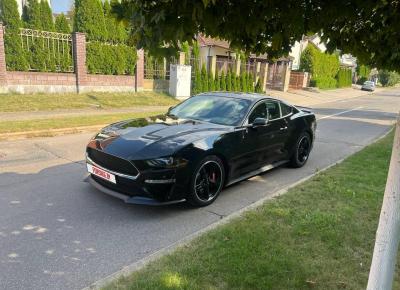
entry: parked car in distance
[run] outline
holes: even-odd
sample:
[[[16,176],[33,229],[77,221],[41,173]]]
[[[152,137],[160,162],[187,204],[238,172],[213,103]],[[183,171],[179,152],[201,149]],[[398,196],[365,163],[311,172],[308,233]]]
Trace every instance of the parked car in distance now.
[[[370,91],[371,91],[371,92],[375,90],[375,83],[372,81],[365,81],[361,88],[361,90]]]
[[[128,120],[109,125],[103,129],[90,140],[86,150],[87,157],[88,181],[99,190],[130,203],[156,205],[175,203],[185,201],[195,206],[205,206],[213,203],[224,187],[256,175],[286,163],[294,167],[301,167],[307,162],[315,138],[316,122],[315,115],[310,111],[264,95],[244,93],[212,92],[194,96],[172,108],[164,115],[147,118]]]

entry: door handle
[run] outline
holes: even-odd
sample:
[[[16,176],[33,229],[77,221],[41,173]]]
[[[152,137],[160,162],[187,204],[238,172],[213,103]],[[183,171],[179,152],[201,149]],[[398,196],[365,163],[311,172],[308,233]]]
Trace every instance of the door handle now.
[[[281,127],[280,130],[281,131],[287,130],[288,128],[286,125],[285,127]]]

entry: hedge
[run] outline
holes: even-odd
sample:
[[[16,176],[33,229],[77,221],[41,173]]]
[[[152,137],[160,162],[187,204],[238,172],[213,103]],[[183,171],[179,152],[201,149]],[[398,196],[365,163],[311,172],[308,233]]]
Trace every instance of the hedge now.
[[[308,45],[306,49],[302,52],[300,62],[300,70],[310,72],[312,76],[310,84],[312,84],[322,89],[326,89],[333,88],[337,87],[337,82],[336,77],[339,70],[339,60],[337,54],[331,54],[323,53],[316,48],[312,45]]]
[[[106,44],[99,42],[91,42],[86,45],[87,53],[87,64],[88,72],[92,74],[120,75],[128,74],[129,75],[134,75],[137,58],[137,52],[135,48],[122,44],[114,45]]]
[[[338,73],[337,76],[337,86],[338,88],[347,87],[351,87],[352,83],[352,69],[340,68]]]

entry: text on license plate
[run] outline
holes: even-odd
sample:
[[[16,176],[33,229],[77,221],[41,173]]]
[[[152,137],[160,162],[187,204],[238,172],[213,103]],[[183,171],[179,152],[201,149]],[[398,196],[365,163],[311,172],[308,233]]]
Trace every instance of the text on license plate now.
[[[115,175],[112,174],[106,171],[94,166],[90,164],[87,164],[87,168],[88,172],[112,183],[116,184],[116,180]]]

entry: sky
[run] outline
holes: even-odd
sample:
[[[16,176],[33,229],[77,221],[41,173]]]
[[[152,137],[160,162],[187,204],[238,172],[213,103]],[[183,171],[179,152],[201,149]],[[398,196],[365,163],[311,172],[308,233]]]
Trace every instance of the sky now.
[[[71,6],[72,0],[51,0],[52,6],[53,13],[54,12],[58,13],[60,12],[64,12],[68,11]]]

